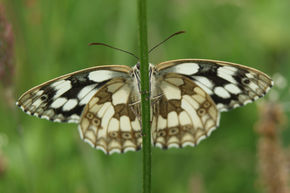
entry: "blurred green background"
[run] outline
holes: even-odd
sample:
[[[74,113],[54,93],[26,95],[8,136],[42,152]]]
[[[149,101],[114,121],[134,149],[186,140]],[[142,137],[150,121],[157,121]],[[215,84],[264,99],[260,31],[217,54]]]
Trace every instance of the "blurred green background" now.
[[[81,0],[0,0],[1,5],[5,5],[7,18],[13,27],[14,37],[14,82],[9,88],[15,91],[14,101],[26,90],[45,81],[64,74],[92,66],[110,64],[133,65],[137,62],[133,57],[104,47],[90,47],[86,45],[91,42],[104,42],[133,52],[138,54],[138,37],[136,1],[130,0]],[[289,80],[290,72],[290,49],[289,0],[252,1],[246,0],[201,0],[197,1],[187,0],[148,0],[148,40],[151,47],[176,31],[186,30],[186,34],[178,36],[162,45],[150,55],[150,61],[154,64],[167,60],[185,58],[202,58],[222,60],[243,64],[259,69],[270,75],[279,73]],[[95,192],[102,193],[134,193],[142,191],[142,152],[131,152],[121,155],[106,156],[103,152],[95,150],[80,140],[76,124],[61,124],[35,118],[27,115],[15,107],[9,107],[3,93],[8,92],[5,85],[1,85],[0,120],[0,155],[3,165],[3,170],[0,176],[0,192],[7,193],[21,192],[34,193],[70,192],[81,193]],[[259,183],[257,164],[257,134],[254,130],[255,123],[258,119],[257,103],[222,114],[220,126],[210,137],[195,148],[174,149],[165,151],[154,148],[152,154],[152,192],[181,193],[234,193],[247,192],[258,193],[263,192],[263,188]],[[274,89],[273,98],[278,99],[289,113],[290,109],[288,87]],[[288,127],[281,133],[283,146],[288,147],[290,132]]]

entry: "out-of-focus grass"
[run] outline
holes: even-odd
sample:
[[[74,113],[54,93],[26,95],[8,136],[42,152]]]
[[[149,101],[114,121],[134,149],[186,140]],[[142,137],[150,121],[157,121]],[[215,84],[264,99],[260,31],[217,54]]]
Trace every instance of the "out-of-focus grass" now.
[[[63,74],[91,66],[109,64],[135,65],[136,61],[130,56],[106,48],[86,46],[90,42],[105,42],[121,48],[137,52],[137,27],[136,4],[130,0],[117,1],[35,0],[20,1],[16,0],[1,0],[6,6],[7,18],[12,22],[15,35],[15,58],[16,74],[14,78],[17,97],[31,87]],[[233,1],[221,0],[203,1],[173,0],[167,1],[148,1],[149,45],[152,46],[174,32],[185,29],[187,34],[176,37],[160,47],[150,55],[152,63],[181,58],[208,58],[236,62],[260,69],[270,75],[278,71],[286,77],[290,77],[289,60],[290,31],[288,10],[290,2],[286,0],[274,1]],[[109,156],[93,149],[79,139],[76,125],[52,123],[29,116],[17,109],[17,118],[11,109],[6,106],[6,102],[1,97],[0,108],[0,120],[1,124],[0,135],[6,141],[1,147],[1,157],[6,159],[6,170],[0,177],[0,192],[76,192],[80,193],[93,192],[135,192],[140,192],[142,187],[141,152]],[[222,113],[220,127],[208,138],[195,148],[176,149],[165,151],[153,148],[152,177],[153,192],[183,193],[192,191],[191,180],[198,175],[202,182],[204,192],[226,193],[243,192],[261,192],[261,187],[257,185],[256,148],[257,137],[252,127],[258,117],[255,103],[228,113]],[[290,131],[284,130],[284,139],[290,138]],[[6,92],[1,88],[0,93]]]

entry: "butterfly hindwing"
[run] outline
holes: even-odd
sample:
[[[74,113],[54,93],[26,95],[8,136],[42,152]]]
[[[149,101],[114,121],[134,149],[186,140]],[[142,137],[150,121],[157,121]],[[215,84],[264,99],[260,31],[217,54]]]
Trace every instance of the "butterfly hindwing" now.
[[[88,103],[83,112],[79,127],[79,131],[82,139],[89,143],[93,147],[101,150],[108,154],[139,150],[142,144],[141,128],[140,123],[140,93],[138,92],[136,83],[133,79],[115,78],[108,82],[98,90]]]
[[[114,65],[104,66],[90,68],[68,74],[46,82],[27,91],[19,98],[16,104],[26,113],[42,118],[58,122],[73,122],[78,123],[84,107],[99,88],[115,77],[128,77],[129,75],[130,68],[126,66]]]
[[[180,74],[168,73],[156,78],[156,90],[153,96],[152,106],[153,114],[151,129],[152,129],[152,139],[154,145],[163,148],[192,146],[197,145],[201,140],[210,135],[210,133],[219,125],[219,113],[215,105],[210,96],[189,78]]]
[[[219,111],[226,111],[246,104],[252,102],[265,95],[273,84],[273,81],[265,74],[255,69],[237,64],[226,62],[212,60],[192,59],[182,59],[180,60],[174,60],[161,63],[156,66],[156,70],[161,74],[169,73],[171,72],[185,75],[191,79],[199,86],[211,96]]]

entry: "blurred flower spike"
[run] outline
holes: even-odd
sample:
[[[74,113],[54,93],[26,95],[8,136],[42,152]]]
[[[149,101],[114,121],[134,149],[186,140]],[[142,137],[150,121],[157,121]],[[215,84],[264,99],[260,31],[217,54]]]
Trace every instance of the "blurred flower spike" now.
[[[5,15],[5,10],[4,6],[0,4],[0,80],[4,87],[6,88],[11,86],[12,84],[14,70],[13,55],[13,45],[14,39],[13,35],[12,26],[7,20],[6,16]]]
[[[6,102],[9,106],[9,107],[13,109],[14,105],[14,99],[13,95],[14,91],[13,82],[14,72],[15,68],[13,59],[14,55],[14,51],[13,47],[14,41],[14,37],[11,23],[7,21],[6,14],[4,6],[0,3],[0,81],[3,86],[4,92],[1,92],[2,96]]]
[[[283,96],[286,95],[284,94],[289,95],[290,93],[285,93],[287,86],[287,80],[283,75],[279,73],[275,73],[273,76],[273,79],[275,83],[275,85],[269,94],[269,100],[273,102],[278,102],[279,100],[279,103],[284,103],[283,101],[284,97],[288,98],[290,96]]]

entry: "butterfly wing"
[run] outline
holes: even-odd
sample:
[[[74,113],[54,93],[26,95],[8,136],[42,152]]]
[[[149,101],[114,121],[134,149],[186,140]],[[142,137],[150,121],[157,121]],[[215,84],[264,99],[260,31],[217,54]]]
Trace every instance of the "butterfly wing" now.
[[[129,66],[114,65],[102,66],[90,68],[68,74],[51,80],[33,88],[24,93],[18,100],[16,104],[25,112],[28,114],[58,122],[74,122],[78,123],[84,107],[99,88],[115,77],[128,77],[131,70]]]
[[[108,154],[139,150],[142,144],[142,139],[140,121],[140,94],[137,89],[137,85],[133,78],[115,78],[108,82],[100,88],[90,100],[83,111],[79,127],[79,131],[82,139],[88,143],[93,147],[101,150]]]
[[[156,71],[161,74],[168,73],[178,73],[186,76],[192,80],[205,91],[209,94],[217,106],[218,111],[226,111],[246,104],[252,102],[265,95],[273,85],[273,81],[265,74],[255,69],[237,64],[226,62],[212,60],[192,59],[183,59],[179,60],[176,60],[164,62],[156,65]]]
[[[184,147],[189,145],[192,146],[196,145],[213,131],[219,125],[219,113],[211,97],[188,77],[174,73],[167,73],[160,76],[156,75],[156,80],[154,86],[155,90],[153,94],[153,98],[151,103],[152,107],[152,123],[151,127],[153,144],[164,149],[174,147]]]

